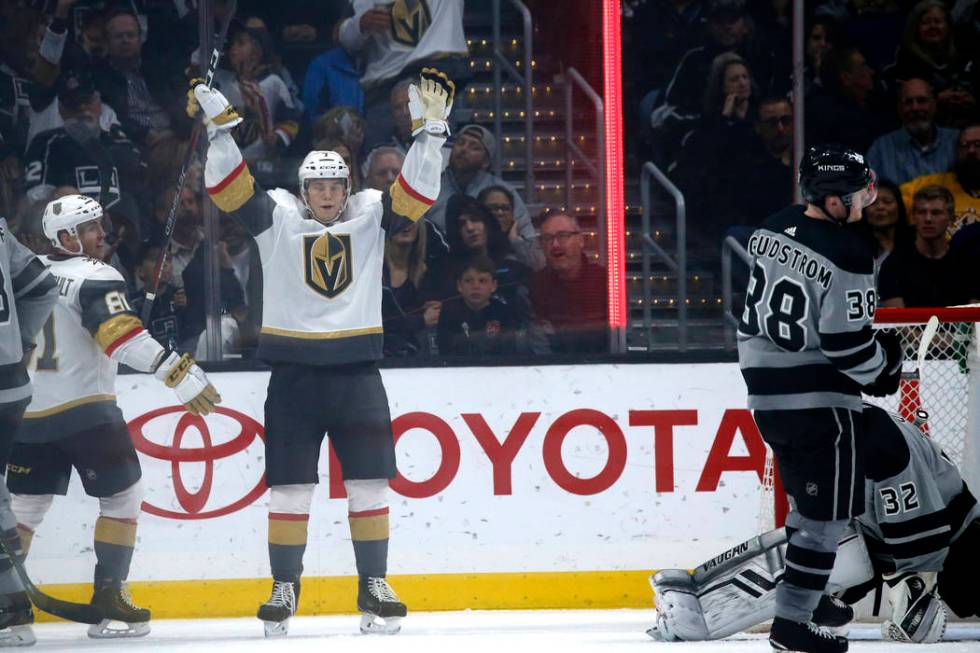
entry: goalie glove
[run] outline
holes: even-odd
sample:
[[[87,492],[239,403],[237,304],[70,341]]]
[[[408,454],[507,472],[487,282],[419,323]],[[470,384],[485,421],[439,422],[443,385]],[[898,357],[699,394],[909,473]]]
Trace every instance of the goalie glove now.
[[[882,639],[894,641],[917,643],[935,643],[941,639],[945,631],[947,616],[946,609],[936,590],[937,576],[936,572],[922,572],[892,577],[884,577],[889,586],[889,599],[892,606],[892,617],[881,625]]]
[[[188,354],[179,355],[175,352],[169,352],[164,360],[155,372],[155,377],[174,390],[178,399],[190,413],[196,416],[207,415],[214,411],[214,406],[221,402],[221,397],[208,379],[204,372]]]
[[[188,99],[186,111],[191,118],[195,118],[203,108],[204,115],[209,137],[213,136],[218,130],[228,130],[241,123],[242,119],[233,107],[219,90],[210,88],[200,79],[196,79],[191,82],[191,88],[188,92]]]
[[[412,121],[412,133],[415,137],[423,130],[431,134],[443,136],[449,136],[449,128],[447,120],[452,108],[455,92],[455,85],[445,74],[433,68],[422,68],[419,85],[410,84],[408,105]]]
[[[882,331],[878,331],[875,335],[877,342],[881,346],[886,359],[884,367],[873,382],[863,387],[862,391],[866,394],[877,397],[884,397],[889,396],[897,392],[900,384],[904,354],[900,338],[897,333]]]

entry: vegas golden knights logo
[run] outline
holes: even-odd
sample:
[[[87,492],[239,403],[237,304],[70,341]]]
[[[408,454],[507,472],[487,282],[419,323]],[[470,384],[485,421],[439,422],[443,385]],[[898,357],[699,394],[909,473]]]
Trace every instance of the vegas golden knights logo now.
[[[392,8],[393,28],[393,40],[407,46],[414,47],[418,44],[431,24],[431,13],[428,6],[427,0],[396,0]]]
[[[319,236],[306,236],[303,240],[305,282],[316,292],[328,298],[336,297],[349,287],[353,280],[353,270],[351,240],[350,234],[334,234],[326,232]]]

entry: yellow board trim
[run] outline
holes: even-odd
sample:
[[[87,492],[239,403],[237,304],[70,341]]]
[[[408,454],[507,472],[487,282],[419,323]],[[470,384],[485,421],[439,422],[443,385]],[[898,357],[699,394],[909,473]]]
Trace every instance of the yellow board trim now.
[[[413,612],[476,609],[591,609],[654,608],[648,579],[653,570],[642,571],[431,574],[389,576],[393,587]],[[268,597],[270,583],[269,578],[173,581],[138,581],[129,583],[135,603],[152,610],[154,619],[253,617],[257,606]],[[299,615],[356,614],[357,577],[343,577],[304,577]],[[43,585],[42,590],[65,601],[89,602],[92,592],[91,583]],[[53,617],[36,611],[38,621],[58,621]]]
[[[383,334],[383,327],[378,326],[358,329],[345,330],[330,332],[310,332],[296,331],[273,327],[262,327],[261,334],[301,339],[317,340],[342,339],[364,335],[379,334]]]
[[[85,404],[106,401],[116,401],[116,395],[101,394],[81,398],[39,411],[31,411],[25,412],[24,419],[34,419],[46,417],[72,409]]]

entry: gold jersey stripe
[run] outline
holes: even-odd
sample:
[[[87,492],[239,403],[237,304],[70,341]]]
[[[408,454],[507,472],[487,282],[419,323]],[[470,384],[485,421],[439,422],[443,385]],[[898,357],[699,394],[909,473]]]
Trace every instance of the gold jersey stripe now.
[[[432,205],[434,201],[426,198],[411,188],[400,174],[397,179],[391,184],[389,191],[392,201],[392,211],[413,221],[418,221]]]
[[[125,314],[115,316],[101,323],[95,336],[96,341],[102,350],[106,350],[121,337],[137,329],[142,328],[142,323],[135,315]]]
[[[383,326],[328,332],[310,332],[298,331],[273,327],[262,327],[261,334],[283,337],[313,340],[325,340],[349,338],[366,335],[379,334],[383,334]]]
[[[208,193],[217,207],[226,212],[232,212],[238,209],[254,195],[254,180],[244,159],[227,177],[214,187],[208,188]]]
[[[349,521],[352,541],[373,541],[389,539],[389,514],[375,516],[359,518],[354,517],[350,517]]]
[[[34,419],[46,417],[63,412],[90,403],[109,401],[116,402],[116,396],[108,394],[100,394],[77,399],[39,411],[31,411],[25,412],[24,419]]]
[[[268,541],[270,544],[291,546],[301,546],[307,544],[307,539],[308,521],[304,520],[300,521],[289,520],[289,521],[270,518],[268,530]]]
[[[104,517],[100,517],[96,520],[94,539],[98,542],[102,542],[120,546],[131,547],[135,546],[137,528],[137,524]]]

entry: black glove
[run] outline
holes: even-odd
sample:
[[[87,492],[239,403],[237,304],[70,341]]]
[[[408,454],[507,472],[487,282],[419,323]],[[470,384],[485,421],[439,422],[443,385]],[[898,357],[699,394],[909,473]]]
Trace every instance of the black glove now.
[[[884,351],[886,361],[884,367],[875,380],[862,388],[863,393],[876,397],[884,397],[889,396],[897,392],[900,384],[904,354],[900,337],[897,333],[884,331],[876,331],[875,338]]]

